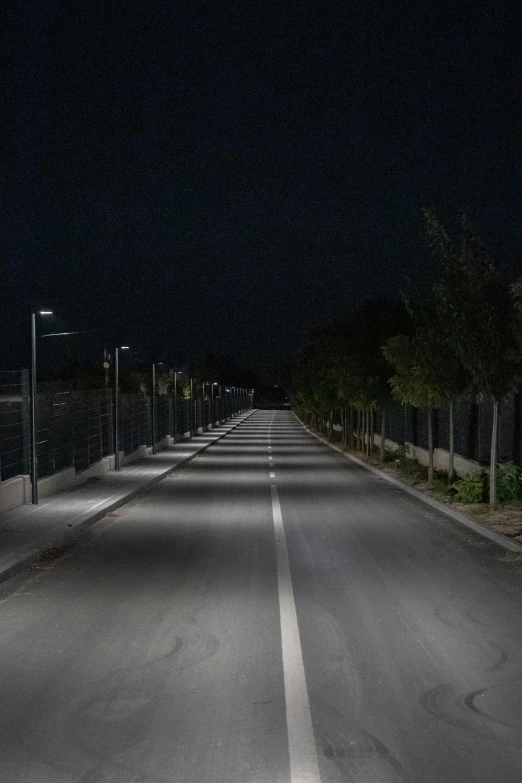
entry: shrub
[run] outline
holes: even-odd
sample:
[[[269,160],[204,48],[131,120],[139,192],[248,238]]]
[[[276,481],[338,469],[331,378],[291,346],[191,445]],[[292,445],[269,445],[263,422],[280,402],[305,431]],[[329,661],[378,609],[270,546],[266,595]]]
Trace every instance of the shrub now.
[[[512,462],[500,464],[497,471],[497,498],[499,502],[504,502],[516,499],[522,497],[522,474],[519,468]]]
[[[427,477],[427,468],[411,457],[410,447],[406,445],[402,445],[395,450],[394,455],[393,462],[404,477],[423,480]]]
[[[452,487],[456,492],[455,499],[460,502],[467,503],[480,503],[486,501],[486,473],[481,471],[468,473],[462,478],[455,482]]]
[[[412,461],[411,457],[410,448],[408,445],[399,445],[393,453],[393,460],[400,469],[407,461]]]

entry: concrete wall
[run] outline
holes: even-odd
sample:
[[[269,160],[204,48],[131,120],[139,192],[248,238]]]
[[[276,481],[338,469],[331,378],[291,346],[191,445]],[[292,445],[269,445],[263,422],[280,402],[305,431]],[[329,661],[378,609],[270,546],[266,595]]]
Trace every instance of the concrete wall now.
[[[29,475],[19,475],[0,483],[0,513],[1,513],[31,502],[31,484]]]
[[[457,474],[463,475],[467,473],[480,471],[482,468],[477,462],[463,457],[454,453],[454,468]],[[436,448],[434,451],[434,469],[448,471],[449,469],[449,452],[444,449]],[[410,443],[404,444],[409,447],[409,451],[412,458],[416,459],[421,465],[428,466],[429,456],[428,450]],[[396,450],[399,446],[399,444],[386,438],[385,443],[386,447],[392,450]],[[375,446],[380,447],[380,435],[374,435]]]
[[[465,458],[458,454],[454,454],[454,468],[457,474],[462,475],[471,472],[477,472],[483,469],[476,461]],[[436,470],[449,471],[449,453],[447,450],[438,448],[434,450],[434,466]],[[428,464],[428,451],[420,446],[416,446],[411,443],[404,444],[409,446],[411,457],[415,459],[421,464],[427,466]],[[400,447],[398,443],[388,439],[385,439],[386,448],[394,450]],[[380,445],[380,434],[376,433],[374,436],[374,443],[379,449]],[[333,428],[337,433],[342,431],[341,425],[334,424]]]

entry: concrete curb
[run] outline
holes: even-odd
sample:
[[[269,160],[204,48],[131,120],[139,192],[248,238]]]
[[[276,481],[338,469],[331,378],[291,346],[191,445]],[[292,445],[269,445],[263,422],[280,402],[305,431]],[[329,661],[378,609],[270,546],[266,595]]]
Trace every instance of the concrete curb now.
[[[473,531],[482,537],[493,542],[505,550],[517,553],[522,553],[522,544],[513,540],[501,533],[491,530],[461,513],[452,509],[445,504],[428,495],[421,492],[352,455],[313,432],[298,417],[294,412],[295,417],[309,434],[358,465],[365,468],[377,476],[386,480],[421,501],[444,514],[448,517]]]
[[[129,491],[125,496],[111,503],[107,503],[86,518],[77,523],[69,531],[65,531],[58,536],[50,537],[46,544],[35,548],[28,553],[23,555],[14,563],[0,569],[0,583],[6,581],[20,571],[31,565],[41,554],[50,549],[61,548],[75,540],[86,529],[92,526],[115,510],[122,507],[132,500],[141,492],[149,489],[163,480],[168,476],[191,461],[226,436],[251,416],[257,409],[253,409],[245,415],[239,414],[243,418],[210,442],[201,446],[198,450],[184,458],[161,474],[146,481],[138,487]]]

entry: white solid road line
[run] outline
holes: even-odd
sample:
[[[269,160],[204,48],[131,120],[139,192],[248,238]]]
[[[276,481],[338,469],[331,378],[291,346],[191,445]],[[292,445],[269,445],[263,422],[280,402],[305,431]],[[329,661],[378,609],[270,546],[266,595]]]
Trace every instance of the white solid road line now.
[[[281,633],[287,728],[290,762],[291,783],[320,783],[320,777],[305,674],[296,611],[285,533],[277,488],[273,483],[271,489],[273,521],[275,534]]]

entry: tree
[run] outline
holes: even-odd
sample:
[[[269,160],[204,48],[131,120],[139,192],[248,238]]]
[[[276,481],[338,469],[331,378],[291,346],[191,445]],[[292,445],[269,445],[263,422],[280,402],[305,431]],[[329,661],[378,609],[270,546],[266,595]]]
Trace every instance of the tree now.
[[[389,339],[383,347],[384,356],[397,373],[390,380],[390,385],[394,396],[403,403],[421,407],[426,407],[428,412],[428,483],[432,485],[433,479],[434,460],[433,427],[433,407],[440,403],[440,395],[437,384],[433,382],[433,377],[429,365],[425,362],[416,337],[411,338],[401,335]]]
[[[365,302],[346,319],[317,329],[308,336],[304,348],[294,366],[291,385],[293,405],[315,420],[319,412],[340,410],[343,427],[343,442],[351,444],[353,430],[352,413],[357,410],[359,422],[357,429],[358,444],[361,448],[363,419],[366,448],[370,454],[373,438],[373,423],[376,410],[389,402],[389,388],[387,383],[390,371],[380,349],[384,340],[399,330],[408,333],[411,329],[404,304],[401,300],[376,299]],[[381,429],[381,442],[384,437],[384,413]]]
[[[450,323],[444,318],[442,303],[439,297],[436,283],[430,296],[406,298],[406,305],[414,326],[416,359],[423,371],[424,378],[440,401],[448,404],[449,422],[449,449],[448,482],[452,483],[454,476],[454,403],[457,398],[465,393],[469,386],[469,378],[455,349]]]
[[[491,400],[493,408],[490,463],[490,506],[496,506],[496,472],[498,457],[498,419],[500,401],[516,390],[520,375],[520,356],[513,334],[515,311],[514,301],[507,281],[465,217],[462,219],[461,234],[457,241],[450,241],[441,223],[433,212],[427,212],[428,233],[433,247],[437,250],[439,265],[436,292],[441,318],[447,325],[451,348],[468,374],[470,393],[478,400]]]

